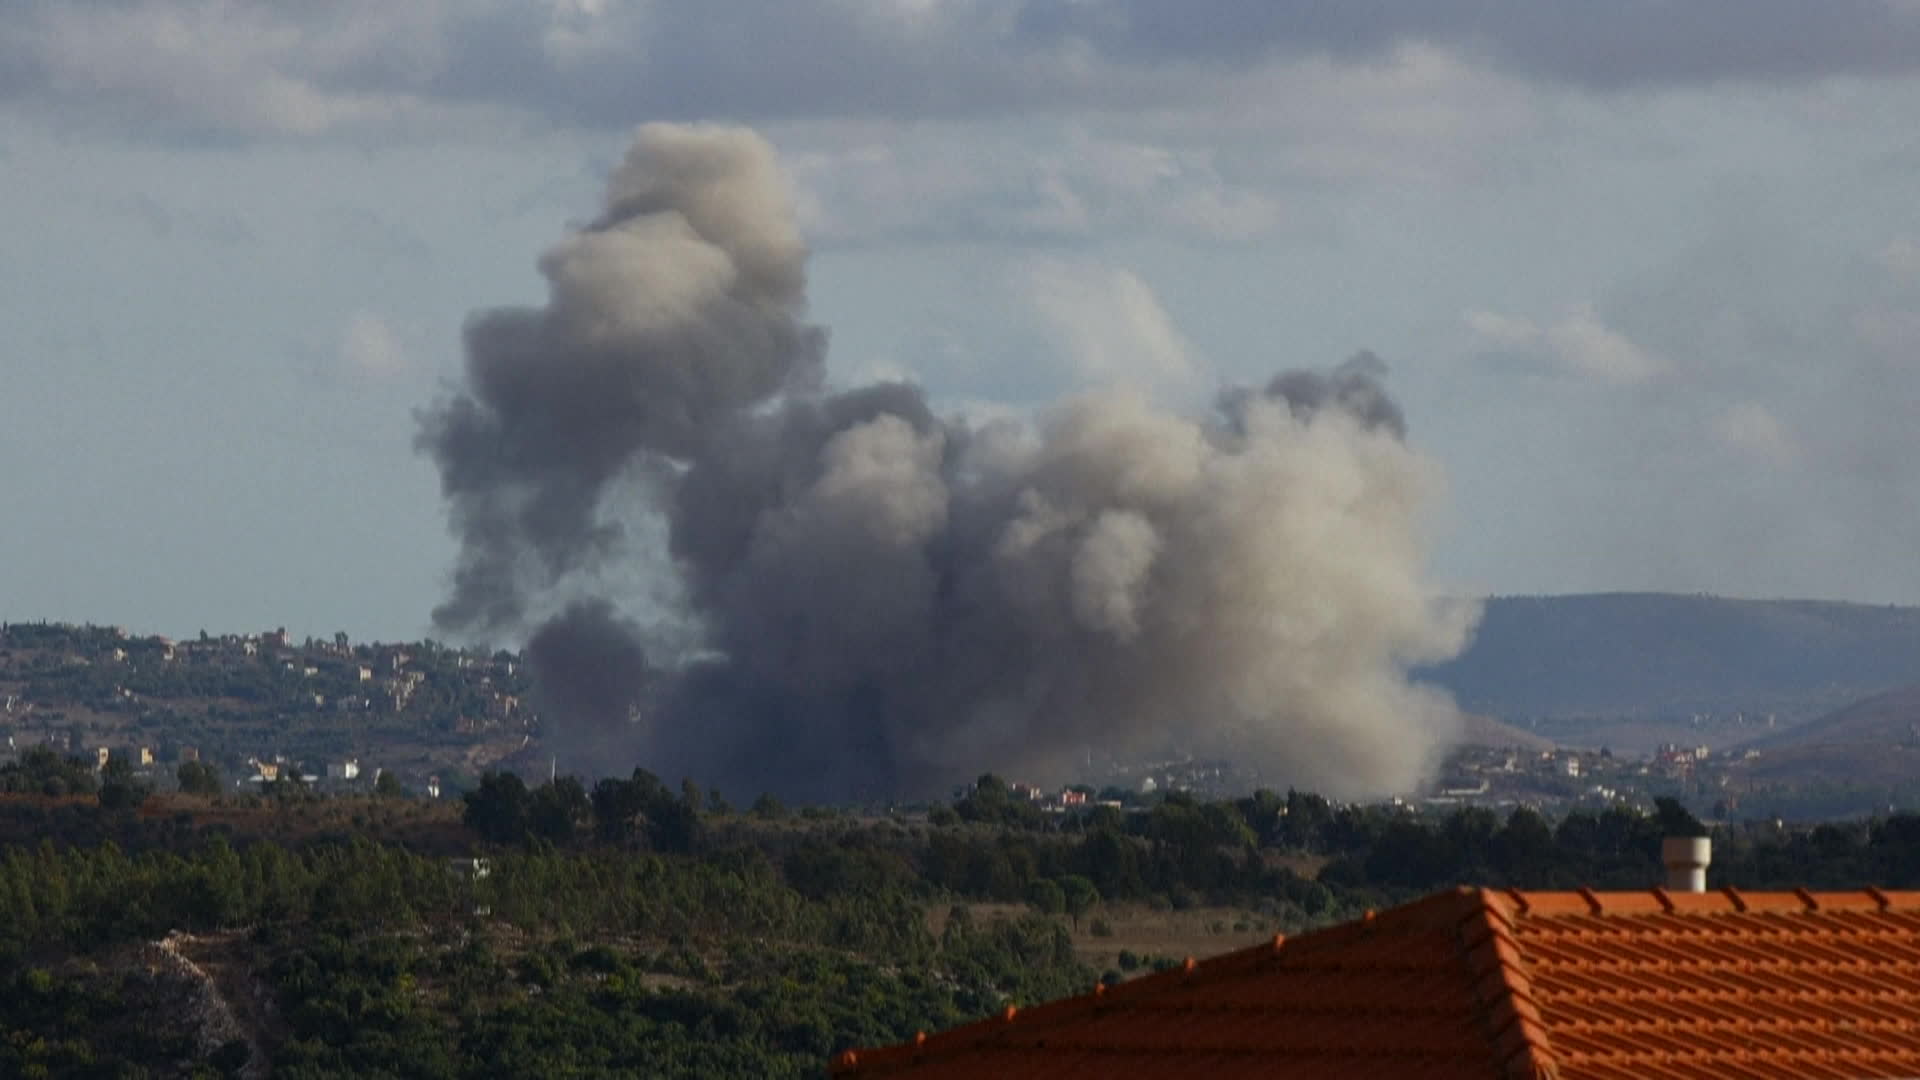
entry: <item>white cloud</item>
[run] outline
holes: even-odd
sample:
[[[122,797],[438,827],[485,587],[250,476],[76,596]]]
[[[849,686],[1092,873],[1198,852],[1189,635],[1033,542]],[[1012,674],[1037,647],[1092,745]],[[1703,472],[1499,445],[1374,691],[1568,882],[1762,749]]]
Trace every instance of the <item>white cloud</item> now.
[[[1635,384],[1661,374],[1665,368],[1660,361],[1620,333],[1604,324],[1591,305],[1583,305],[1546,331],[1546,341],[1564,363],[1576,371],[1598,380],[1617,385]]]
[[[1527,320],[1488,311],[1470,310],[1464,314],[1463,320],[1470,330],[1491,344],[1516,348],[1533,346],[1539,342],[1541,335],[1539,328]]]
[[[371,312],[359,311],[351,316],[341,334],[337,353],[341,370],[351,376],[363,379],[378,380],[388,379],[405,373],[410,368],[410,360],[398,337],[385,320]]]
[[[1920,311],[1902,307],[1898,308],[1875,304],[1855,311],[1852,318],[1854,331],[1862,342],[1877,352],[1911,361],[1920,359]]]
[[[910,128],[882,122],[807,125],[787,132],[786,164],[795,181],[803,224],[809,236],[827,247],[920,240],[1080,242],[1097,237],[1148,235],[1207,241],[1244,242],[1267,235],[1290,222],[1272,194],[1222,174],[1208,149],[1090,133],[1074,122],[968,130]]]
[[[1133,50],[1106,52],[1032,24],[1052,0],[848,0],[823,6],[736,0],[684,6],[629,0],[412,0],[315,0],[295,6],[220,0],[126,0],[108,5],[22,0],[22,10],[0,23],[0,110],[51,117],[56,124],[150,140],[329,139],[373,145],[396,137],[501,142],[540,128],[607,130],[668,117],[751,119],[779,142],[797,182],[808,235],[825,246],[937,240],[1075,243],[1144,235],[1210,243],[1243,243],[1310,224],[1297,188],[1376,182],[1425,186],[1474,178],[1500,166],[1501,146],[1534,145],[1541,112],[1527,84],[1450,48],[1415,41],[1352,54],[1261,47],[1230,60],[1154,64]]]
[[[73,4],[28,0],[0,29],[0,69],[10,59],[31,77],[16,80],[14,93],[61,119],[148,136],[301,138],[354,132],[451,131],[497,120],[499,109],[430,92],[429,83],[450,61],[444,8],[433,0],[397,5],[365,0],[331,0],[302,6],[258,5],[222,0],[134,0],[113,4]]]
[[[1098,383],[1162,383],[1188,378],[1195,370],[1191,348],[1149,286],[1130,270],[1091,262],[1043,259],[1030,263],[1016,278],[1053,340],[1082,380]]]
[[[1790,464],[1800,456],[1798,442],[1780,421],[1764,406],[1754,401],[1742,401],[1731,406],[1714,418],[1711,433],[1723,447],[1767,465],[1780,466]]]
[[[1893,239],[1877,254],[1877,260],[1883,268],[1894,274],[1905,276],[1920,276],[1920,244],[1909,237],[1901,236]]]
[[[1276,200],[1257,192],[1216,187],[1192,188],[1164,205],[1164,221],[1194,233],[1226,241],[1245,241],[1273,231],[1283,220],[1283,212]]]
[[[1451,89],[1462,69],[1521,85],[1576,87],[1588,92],[1740,82],[1799,83],[1835,74],[1898,75],[1920,69],[1920,19],[1895,13],[1887,0],[1833,0],[1817,5],[1747,0],[1690,0],[1700,15],[1682,20],[1649,17],[1643,4],[1509,3],[1489,17],[1485,0],[1411,0],[1355,6],[1228,2],[1170,6],[1162,0],[856,0],[808,4],[779,0],[543,0],[308,0],[274,3],[233,0],[10,0],[0,27],[0,96],[10,93],[142,132],[315,135],[474,106],[505,109],[561,126],[616,129],[649,119],[726,117],[760,122],[826,117],[967,118],[1073,113],[1194,115],[1206,110],[1323,118],[1328,132],[1361,136],[1296,144],[1324,170],[1373,169],[1389,128],[1421,148],[1444,144],[1486,116],[1430,84],[1436,75]],[[1393,110],[1349,104],[1350,87],[1330,84],[1326,71],[1399,94]],[[1271,74],[1304,69],[1317,91],[1303,97],[1274,96]],[[1471,167],[1471,154],[1442,154],[1439,168]]]
[[[1216,101],[1194,109],[1166,109],[1149,115],[1147,122],[1167,137],[1231,137],[1257,147],[1263,171],[1294,184],[1341,185],[1375,182],[1422,187],[1478,180],[1498,171],[1518,146],[1537,145],[1546,134],[1551,112],[1539,90],[1501,73],[1477,66],[1456,52],[1410,43],[1361,63],[1321,56],[1272,60],[1220,80]]]
[[[1463,321],[1474,334],[1490,345],[1503,349],[1545,352],[1566,370],[1589,379],[1617,386],[1635,385],[1666,373],[1664,362],[1604,322],[1591,304],[1580,304],[1556,322],[1543,327],[1523,318],[1482,310],[1471,310],[1463,314]]]

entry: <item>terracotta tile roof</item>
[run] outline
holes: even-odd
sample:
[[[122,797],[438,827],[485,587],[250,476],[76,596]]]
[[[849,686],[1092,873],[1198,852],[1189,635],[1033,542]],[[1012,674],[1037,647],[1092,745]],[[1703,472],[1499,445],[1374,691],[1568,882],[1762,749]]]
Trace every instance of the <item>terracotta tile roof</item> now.
[[[1228,954],[1066,1000],[1024,1009],[898,1046],[847,1052],[834,1063],[835,1076],[931,1079],[950,1077],[1259,1077],[1274,1080],[1345,1077],[1661,1080],[1668,1078],[1920,1077],[1920,892],[1770,893],[1530,893],[1460,888],[1367,919]]]

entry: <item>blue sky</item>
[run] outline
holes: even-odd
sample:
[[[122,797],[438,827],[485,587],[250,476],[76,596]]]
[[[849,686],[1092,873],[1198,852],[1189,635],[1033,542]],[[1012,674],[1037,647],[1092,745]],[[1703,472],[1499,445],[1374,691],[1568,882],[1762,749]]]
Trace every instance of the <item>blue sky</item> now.
[[[266,627],[391,639],[425,634],[453,557],[432,465],[413,454],[414,414],[459,373],[461,324],[471,310],[541,298],[536,258],[597,208],[601,182],[640,122],[711,119],[754,125],[780,149],[810,245],[813,316],[832,329],[831,373],[843,382],[908,375],[952,409],[1030,408],[1082,387],[1137,381],[1165,401],[1201,408],[1220,387],[1372,350],[1387,360],[1416,445],[1443,465],[1451,493],[1431,525],[1433,575],[1459,591],[1513,593],[1647,588],[1920,603],[1920,433],[1920,133],[1920,5],[1908,2],[1438,0],[1332,5],[1221,0],[1175,5],[1133,0],[724,0],[693,5],[614,0],[239,3],[228,0],[22,1],[0,31],[0,616],[102,621],[173,634]]]

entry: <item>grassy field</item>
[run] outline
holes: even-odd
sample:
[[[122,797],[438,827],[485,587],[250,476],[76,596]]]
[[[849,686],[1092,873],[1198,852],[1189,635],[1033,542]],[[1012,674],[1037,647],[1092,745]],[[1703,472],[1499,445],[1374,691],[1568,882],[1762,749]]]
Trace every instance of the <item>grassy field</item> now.
[[[1280,928],[1275,920],[1244,908],[1198,907],[1178,911],[1141,904],[1103,904],[1076,924],[1064,918],[1079,959],[1097,972],[1120,970],[1123,951],[1139,958],[1142,965],[1126,975],[1146,972],[1154,958],[1179,961],[1189,956],[1203,958],[1269,941]],[[979,903],[963,905],[975,923],[1016,918],[1032,913],[1030,908],[1021,904]],[[934,904],[928,911],[929,928],[937,937],[944,929],[951,915],[951,908]]]
[[[1106,905],[1096,914],[1083,919],[1072,937],[1080,959],[1098,972],[1121,968],[1120,956],[1125,951],[1143,959],[1162,958],[1178,961],[1191,956],[1199,959],[1269,941],[1280,928],[1276,921],[1245,909],[1222,907],[1198,907],[1180,911],[1155,909],[1141,904]],[[1099,935],[1092,933],[1096,919],[1112,933]]]

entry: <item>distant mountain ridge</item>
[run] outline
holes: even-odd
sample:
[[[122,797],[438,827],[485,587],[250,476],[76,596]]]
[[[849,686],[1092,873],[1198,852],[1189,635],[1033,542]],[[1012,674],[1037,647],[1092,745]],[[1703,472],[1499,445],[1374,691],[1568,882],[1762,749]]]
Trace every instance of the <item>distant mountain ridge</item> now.
[[[1802,600],[1755,600],[1659,593],[1611,593],[1558,596],[1490,598],[1473,642],[1460,658],[1415,674],[1452,692],[1463,709],[1512,722],[1582,717],[1661,718],[1738,711],[1778,714],[1783,724],[1812,717],[1876,693],[1920,681],[1920,608]]]

